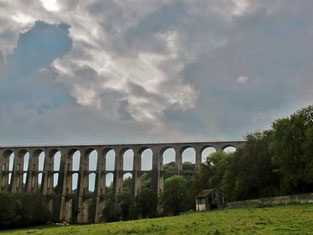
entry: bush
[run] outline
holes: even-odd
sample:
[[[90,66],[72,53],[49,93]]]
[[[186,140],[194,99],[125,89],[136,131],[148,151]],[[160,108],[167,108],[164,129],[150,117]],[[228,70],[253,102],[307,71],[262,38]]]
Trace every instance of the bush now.
[[[157,194],[150,189],[148,188],[144,188],[137,197],[136,200],[136,205],[138,209],[138,211],[144,219],[148,217],[151,218],[156,216],[157,207],[158,197],[157,199]]]
[[[51,215],[47,207],[45,197],[38,193],[18,193],[10,194],[3,192],[0,195],[0,222],[1,228],[11,228],[31,226],[37,225],[44,224],[51,219]]]
[[[16,203],[14,198],[12,194],[4,193],[6,192],[1,192],[0,195],[0,226],[1,228],[5,228],[10,227],[10,226],[13,222],[15,219],[15,205]]]
[[[186,198],[188,198],[187,187],[187,182],[185,178],[181,176],[173,176],[165,180],[164,187],[164,191],[162,195],[161,202],[163,209],[164,214],[176,215],[185,210],[186,210]]]
[[[119,221],[121,217],[121,209],[120,207],[114,199],[110,199],[106,201],[106,204],[102,214],[103,221],[108,222],[112,222]]]

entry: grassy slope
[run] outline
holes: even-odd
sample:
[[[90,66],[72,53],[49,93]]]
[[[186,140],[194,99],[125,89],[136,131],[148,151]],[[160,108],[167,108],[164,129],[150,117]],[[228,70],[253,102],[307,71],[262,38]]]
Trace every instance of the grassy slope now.
[[[234,234],[232,233],[241,234],[313,234],[313,204],[309,205],[293,205],[262,208],[248,208],[228,209],[216,211],[200,212],[190,213],[179,216],[153,219],[101,224],[73,226],[45,226],[19,230],[3,231],[4,233],[17,234],[109,234]]]

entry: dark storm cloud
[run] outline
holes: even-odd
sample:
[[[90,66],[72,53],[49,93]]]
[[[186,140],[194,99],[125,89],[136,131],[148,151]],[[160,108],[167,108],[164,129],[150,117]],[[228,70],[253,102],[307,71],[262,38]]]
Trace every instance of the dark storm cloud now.
[[[199,119],[199,118],[194,111],[183,111],[175,109],[175,107],[171,107],[164,111],[165,120],[166,119],[169,123],[169,124],[174,126],[178,129],[182,131],[185,136],[203,136],[209,134],[206,132],[207,128],[203,122],[203,121]]]

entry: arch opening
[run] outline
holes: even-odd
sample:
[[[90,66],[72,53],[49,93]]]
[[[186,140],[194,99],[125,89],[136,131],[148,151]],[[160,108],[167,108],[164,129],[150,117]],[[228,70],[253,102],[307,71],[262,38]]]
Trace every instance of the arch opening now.
[[[44,152],[43,151],[39,154],[38,163],[38,171],[43,171],[45,163],[45,160],[46,156]]]
[[[96,171],[97,169],[98,156],[98,152],[95,150],[94,150],[90,152],[89,157],[89,171]]]
[[[133,170],[134,153],[132,149],[129,149],[125,151],[123,155],[123,170],[125,171],[129,171]]]
[[[79,150],[71,150],[73,151],[71,155],[72,161],[72,162],[67,164],[67,166],[66,166],[68,171],[79,171],[81,158],[81,154]]]
[[[113,184],[114,174],[112,173],[108,173],[107,175],[106,173],[105,179],[106,183],[105,187],[106,185],[105,190],[105,194],[108,195],[112,194],[113,190]]]
[[[216,149],[210,146],[206,147],[201,151],[201,163],[205,162],[208,157],[210,157],[211,154],[217,151],[216,150]]]
[[[38,175],[38,189],[41,189],[42,185],[42,177],[43,179],[42,175],[44,174],[40,173]]]
[[[8,183],[10,186],[11,182],[12,174],[15,158],[15,154],[12,152],[9,157],[9,171],[10,171],[8,179]]]
[[[23,170],[24,171],[28,171],[29,165],[29,163],[30,155],[28,151],[24,156],[23,159],[24,159]]]
[[[132,173],[127,173],[123,175],[123,191],[126,191],[131,192],[132,190]]]
[[[186,147],[188,148],[183,149],[182,156],[182,169],[185,170],[194,170],[195,168],[196,157],[196,153],[195,149],[191,147]]]
[[[59,173],[54,173],[53,176],[53,186],[54,188],[58,186],[59,177]]]
[[[43,171],[44,170],[45,158],[45,154],[43,151],[39,154],[38,165],[38,169],[39,171]]]
[[[72,176],[72,191],[74,191],[78,189],[78,178],[79,174],[77,173],[73,173]]]
[[[106,171],[113,171],[115,167],[115,160],[116,154],[114,150],[112,149],[107,152],[105,158],[106,156]]]
[[[24,174],[23,172],[23,184],[26,185],[27,175],[26,171]]]
[[[149,148],[147,149],[146,149],[142,152],[140,157],[141,159],[140,158],[141,164],[141,170],[146,171],[152,170],[153,153],[151,149]]]
[[[93,192],[95,191],[95,187],[96,175],[95,173],[90,173],[88,177],[89,183],[88,185],[89,189],[88,188],[89,192]]]
[[[223,149],[224,152],[228,153],[232,153],[236,151],[236,148],[233,146],[225,146]]]
[[[53,156],[53,170],[55,171],[59,171],[60,169],[61,157],[61,153],[62,152],[58,151],[54,153]]]
[[[28,171],[29,167],[30,154],[28,152],[24,155],[23,160],[24,158],[23,162],[24,160],[23,165],[23,171]],[[27,173],[23,173],[23,184],[26,185],[27,175]]]
[[[170,163],[175,162],[176,152],[174,148],[167,148],[163,153],[162,155],[163,159],[163,165]]]

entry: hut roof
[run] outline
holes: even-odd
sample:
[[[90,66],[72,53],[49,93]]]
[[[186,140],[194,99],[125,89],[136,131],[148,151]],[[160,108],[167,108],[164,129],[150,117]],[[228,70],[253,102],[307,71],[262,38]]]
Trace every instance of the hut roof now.
[[[207,189],[202,191],[194,198],[203,198],[207,196],[213,192],[213,191],[217,191],[219,193],[223,195],[219,190],[215,189]]]

